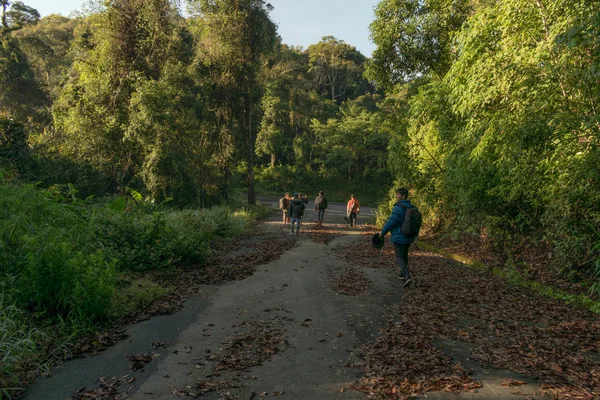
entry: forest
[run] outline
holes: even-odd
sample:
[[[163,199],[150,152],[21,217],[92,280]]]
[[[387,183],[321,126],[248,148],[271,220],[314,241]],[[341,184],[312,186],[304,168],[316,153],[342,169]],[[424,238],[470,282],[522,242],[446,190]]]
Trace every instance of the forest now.
[[[215,239],[245,236],[255,220],[268,213],[255,197],[303,190],[312,196],[324,189],[331,201],[345,201],[352,192],[367,205],[379,206],[380,220],[389,213],[394,188],[405,185],[424,215],[428,237],[489,249],[503,266],[528,278],[575,285],[596,301],[600,294],[600,8],[594,0],[380,0],[370,30],[376,49],[372,55],[363,55],[351,44],[330,35],[304,49],[284,44],[270,15],[273,7],[264,0],[122,0],[92,1],[81,11],[68,17],[55,14],[43,17],[25,2],[0,0],[0,321],[1,389],[27,384],[50,362],[39,350],[39,343],[56,343],[56,336],[71,341],[168,293],[168,289],[156,285],[140,291],[127,285],[127,274],[200,265],[213,253]],[[65,352],[58,346],[52,358]]]

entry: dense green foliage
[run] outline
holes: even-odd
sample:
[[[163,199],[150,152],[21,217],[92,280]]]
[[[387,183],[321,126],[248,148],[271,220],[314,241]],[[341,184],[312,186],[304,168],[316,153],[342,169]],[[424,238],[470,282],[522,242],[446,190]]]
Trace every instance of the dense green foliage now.
[[[402,20],[391,20],[387,11],[407,12],[406,2],[384,0],[378,8],[378,19],[372,26],[373,36],[379,47],[372,64],[374,75],[382,85],[389,85],[416,72],[422,73],[420,79],[401,82],[389,89],[404,98],[406,130],[392,139],[390,165],[398,181],[411,186],[419,203],[427,210],[430,223],[436,227],[468,232],[509,249],[522,244],[550,246],[550,253],[545,253],[557,271],[588,271],[600,254],[592,248],[599,242],[600,214],[600,119],[597,108],[600,97],[598,73],[600,62],[600,24],[598,3],[586,0],[553,2],[513,0],[498,2],[473,2],[470,6],[473,11],[464,17],[464,24],[444,26],[453,30],[443,52],[451,55],[447,68],[415,68],[393,61],[397,55],[387,41],[399,41],[390,32],[411,38],[414,30]],[[451,17],[451,8],[437,9],[433,7],[424,12],[410,9],[411,20],[425,21]],[[408,50],[404,56],[419,60],[422,53]],[[392,23],[387,32],[381,28]]]
[[[42,18],[22,4],[6,2],[4,14],[8,16],[1,38],[4,50],[0,55],[0,79],[7,83],[0,105],[4,118],[24,125],[25,141],[32,150],[27,159],[13,154],[2,161],[3,169],[18,163],[28,166],[17,170],[25,180],[54,184],[75,184],[83,196],[122,193],[130,186],[154,202],[169,200],[176,206],[211,205],[229,201],[229,197],[241,184],[248,188],[248,203],[254,204],[254,166],[270,165],[307,171],[291,184],[315,190],[344,182],[360,190],[360,184],[375,178],[382,185],[390,182],[385,163],[390,129],[377,129],[383,117],[377,108],[383,101],[363,75],[367,58],[349,44],[330,36],[306,49],[289,47],[279,42],[275,25],[268,16],[272,7],[262,0],[196,0],[188,2],[185,18],[178,3],[170,0],[114,0],[88,14],[73,19],[52,15]],[[270,182],[270,186],[281,187],[281,182]],[[328,155],[330,145],[336,150]],[[303,182],[304,175],[312,178]]]
[[[230,209],[223,207],[201,210],[162,210],[155,206],[139,204],[131,198],[119,197],[107,203],[84,202],[74,197],[66,197],[57,189],[53,191],[41,190],[29,185],[1,185],[0,190],[0,271],[5,293],[22,308],[43,313],[50,317],[59,317],[67,323],[83,327],[106,316],[115,286],[118,271],[146,271],[169,267],[201,264],[209,253],[211,242],[217,238],[225,239],[245,233],[252,219],[250,213],[232,213]]]

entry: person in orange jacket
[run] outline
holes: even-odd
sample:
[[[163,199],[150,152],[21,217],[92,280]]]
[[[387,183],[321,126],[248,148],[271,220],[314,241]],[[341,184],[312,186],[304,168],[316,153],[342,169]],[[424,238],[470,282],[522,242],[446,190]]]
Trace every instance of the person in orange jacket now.
[[[351,227],[353,227],[356,225],[356,221],[357,217],[360,212],[360,204],[358,200],[356,199],[354,194],[352,194],[350,199],[347,204],[347,217],[346,219]]]

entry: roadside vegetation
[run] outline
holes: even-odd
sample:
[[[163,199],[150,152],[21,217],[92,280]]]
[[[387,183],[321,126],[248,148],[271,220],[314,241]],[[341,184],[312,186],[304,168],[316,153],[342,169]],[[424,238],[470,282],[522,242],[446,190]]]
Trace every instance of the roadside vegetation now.
[[[600,64],[598,4],[589,0],[555,2],[512,0],[497,2],[475,2],[467,0],[455,2],[382,0],[377,7],[371,30],[377,48],[366,73],[403,105],[393,116],[397,129],[391,137],[388,165],[398,185],[410,187],[413,200],[425,214],[430,239],[436,238],[439,246],[458,247],[478,259],[495,258],[496,267],[516,270],[528,279],[542,280],[553,285],[571,284],[583,287],[593,299],[599,297],[600,235],[600,118],[598,113],[599,83],[596,72]],[[385,214],[391,205],[386,201],[382,208]]]
[[[131,283],[148,271],[164,271],[176,267],[200,268],[211,253],[213,245],[244,234],[248,231],[257,214],[242,208],[237,211],[225,206],[202,209],[179,210],[143,202],[134,191],[133,196],[83,200],[76,197],[73,187],[42,189],[29,185],[2,184],[0,188],[0,274],[1,301],[0,350],[2,362],[1,388],[6,391],[19,387],[69,353],[69,347],[63,345],[60,352],[55,350],[58,342],[77,338],[89,333],[106,323],[148,307],[156,300],[170,293],[170,288],[150,283],[144,286]]]

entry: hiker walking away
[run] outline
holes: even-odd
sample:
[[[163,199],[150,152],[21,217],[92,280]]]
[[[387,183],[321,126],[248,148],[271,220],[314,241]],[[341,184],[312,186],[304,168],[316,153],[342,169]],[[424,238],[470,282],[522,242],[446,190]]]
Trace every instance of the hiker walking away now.
[[[422,216],[419,210],[408,199],[408,189],[404,188],[396,189],[396,203],[393,208],[391,215],[380,233],[382,238],[389,232],[391,232],[391,240],[395,249],[396,261],[400,268],[401,276],[400,278],[405,281],[403,286],[407,287],[414,283],[408,267],[408,254],[411,243],[413,243],[419,233],[422,221]]]
[[[317,219],[318,221],[316,226],[321,228],[326,208],[327,210],[328,204],[326,199],[324,196],[324,192],[320,190],[319,195],[315,200],[314,203],[314,207],[315,211],[317,214]]]
[[[296,236],[298,236],[301,224],[302,216],[303,218],[305,208],[305,204],[303,200],[299,197],[298,193],[295,193],[293,198],[290,203],[289,213],[291,220],[291,234],[293,237],[295,231]]]
[[[357,199],[356,199],[354,194],[352,194],[350,199],[347,204],[347,217],[346,219],[350,227],[354,227],[356,225],[356,221],[357,217],[360,212],[360,204]]]
[[[283,223],[286,224],[290,223],[290,219],[288,211],[289,211],[289,208],[291,197],[289,193],[285,193],[284,197],[282,197],[279,201],[279,207],[281,211],[282,209],[283,219]]]
[[[300,192],[299,197],[306,206],[309,202],[308,197],[305,195],[301,193]],[[303,221],[303,215],[301,218],[301,225]]]

